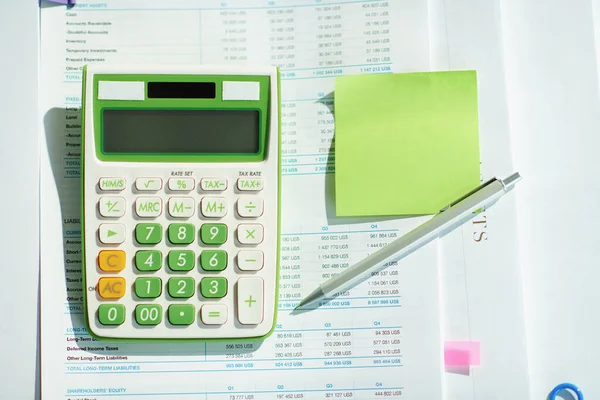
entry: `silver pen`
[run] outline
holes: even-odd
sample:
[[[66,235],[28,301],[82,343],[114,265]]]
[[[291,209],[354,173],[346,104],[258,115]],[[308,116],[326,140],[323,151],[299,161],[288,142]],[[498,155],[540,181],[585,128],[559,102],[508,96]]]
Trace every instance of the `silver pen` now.
[[[364,259],[323,283],[315,290],[303,299],[294,309],[298,309],[306,305],[315,303],[324,298],[329,298],[356,285],[371,276],[375,272],[387,267],[390,262],[397,261],[433,240],[442,236],[471,219],[492,205],[501,197],[513,188],[516,183],[521,179],[520,173],[515,173],[504,179],[492,179],[445,207],[435,216],[423,224],[370,255]]]

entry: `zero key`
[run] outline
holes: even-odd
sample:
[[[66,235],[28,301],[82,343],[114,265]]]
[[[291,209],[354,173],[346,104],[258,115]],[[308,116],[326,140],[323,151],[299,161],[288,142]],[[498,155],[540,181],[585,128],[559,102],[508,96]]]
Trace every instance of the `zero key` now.
[[[237,314],[239,322],[246,325],[260,324],[263,320],[264,296],[264,283],[262,278],[253,277],[251,278],[240,278],[237,282]]]

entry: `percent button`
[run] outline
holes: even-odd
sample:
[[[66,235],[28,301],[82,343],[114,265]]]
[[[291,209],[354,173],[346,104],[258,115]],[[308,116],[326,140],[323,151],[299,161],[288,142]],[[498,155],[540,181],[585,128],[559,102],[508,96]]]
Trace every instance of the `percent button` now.
[[[174,191],[182,191],[187,192],[193,190],[195,187],[195,180],[192,178],[170,178],[168,182],[168,186],[169,190]]]

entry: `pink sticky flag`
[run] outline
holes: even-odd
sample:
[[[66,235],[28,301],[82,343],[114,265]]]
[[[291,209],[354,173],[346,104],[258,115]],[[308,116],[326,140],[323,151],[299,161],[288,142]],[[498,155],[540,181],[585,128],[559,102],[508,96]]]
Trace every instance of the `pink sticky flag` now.
[[[444,343],[444,358],[445,366],[476,366],[480,365],[480,342],[460,341],[450,341]]]

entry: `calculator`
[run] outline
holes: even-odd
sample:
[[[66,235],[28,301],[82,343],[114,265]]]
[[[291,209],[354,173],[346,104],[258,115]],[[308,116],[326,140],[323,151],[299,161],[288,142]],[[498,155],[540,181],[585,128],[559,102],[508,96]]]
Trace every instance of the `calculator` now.
[[[82,229],[84,300],[84,315],[90,334],[100,339],[121,340],[214,340],[259,339],[268,336],[274,329],[277,311],[279,257],[280,153],[279,70],[273,66],[85,66],[83,71],[82,132]]]

